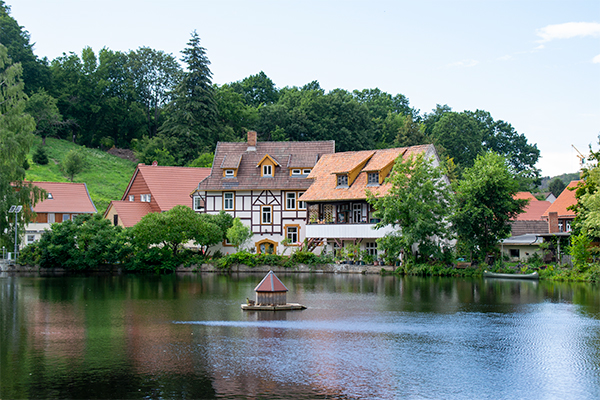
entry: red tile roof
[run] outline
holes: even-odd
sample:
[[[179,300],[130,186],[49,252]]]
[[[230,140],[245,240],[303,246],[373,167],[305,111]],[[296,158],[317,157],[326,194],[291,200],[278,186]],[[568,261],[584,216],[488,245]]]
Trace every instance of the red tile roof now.
[[[378,186],[367,186],[368,179],[367,175],[369,171],[377,171],[394,162],[397,157],[401,155],[406,158],[414,154],[423,153],[437,157],[437,154],[433,145],[421,145],[409,147],[377,150],[337,153],[324,155],[318,162],[308,177],[314,179],[314,183],[310,187],[299,199],[303,201],[326,201],[366,199],[366,189],[380,196],[385,195],[391,187],[391,183],[384,183]],[[337,188],[337,174],[341,171],[348,171],[368,157],[370,157],[353,183],[347,188]]]
[[[145,202],[116,201],[112,201],[109,205],[105,214],[105,217],[113,207],[114,209],[114,213],[117,214],[124,227],[131,227],[138,223],[146,214],[152,212],[150,204]]]
[[[287,292],[288,290],[286,287],[272,271],[269,271],[267,275],[263,279],[257,286],[255,289],[256,292]]]
[[[152,198],[157,204],[161,212],[167,211],[178,205],[192,206],[191,194],[197,186],[199,182],[206,178],[210,172],[210,168],[179,167],[163,166],[156,166],[139,164],[121,200],[127,200],[129,192],[134,180],[142,178],[146,184],[150,192]]]
[[[577,180],[575,181],[571,181],[567,187],[558,197],[547,209],[542,216],[545,218],[547,218],[550,212],[558,212],[558,218],[575,218],[575,213],[571,210],[567,210],[568,207],[577,203],[575,196],[575,190],[568,190],[571,188],[575,188],[581,180]]]
[[[515,199],[523,199],[530,200],[530,202],[538,201],[538,199],[529,192],[518,192],[512,197]]]
[[[33,182],[34,185],[45,190],[50,198],[45,199],[34,206],[33,211],[37,213],[96,213],[97,209],[90,197],[87,187],[85,183],[57,182]]]
[[[524,208],[524,212],[518,215],[514,220],[521,221],[532,221],[541,220],[544,213],[552,204],[548,201],[539,201],[536,199],[535,201],[531,200],[529,204]]]
[[[305,142],[257,142],[250,151],[247,142],[219,142],[216,147],[211,174],[196,186],[199,191],[278,189],[307,189],[313,181],[303,176],[291,177],[289,169],[301,165],[305,168],[312,168],[320,156],[335,152],[335,141],[309,141]],[[257,165],[267,154],[280,165],[274,168],[274,177],[261,177],[261,170]],[[223,159],[238,159],[241,155],[241,160],[236,177],[223,177],[222,165],[233,165]]]

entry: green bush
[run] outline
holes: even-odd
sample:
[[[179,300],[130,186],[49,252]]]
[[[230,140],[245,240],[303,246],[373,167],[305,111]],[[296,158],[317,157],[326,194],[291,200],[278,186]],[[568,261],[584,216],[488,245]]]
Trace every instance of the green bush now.
[[[46,165],[50,162],[49,161],[45,148],[41,146],[38,146],[32,157],[33,162],[39,165]]]

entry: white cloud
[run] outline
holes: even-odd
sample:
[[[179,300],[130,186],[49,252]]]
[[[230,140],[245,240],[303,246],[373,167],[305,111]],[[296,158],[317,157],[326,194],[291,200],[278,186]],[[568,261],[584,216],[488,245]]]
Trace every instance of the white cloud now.
[[[502,61],[506,61],[511,59],[514,57],[511,55],[504,55],[506,56],[499,57],[498,60]]]
[[[557,39],[567,39],[577,37],[583,37],[587,36],[598,37],[600,36],[600,23],[590,22],[571,22],[567,23],[550,25],[537,30],[536,33],[541,38],[540,42],[546,42]]]
[[[463,60],[446,65],[449,67],[473,67],[479,63],[477,60],[471,60],[473,59],[469,60]]]
[[[596,55],[598,56],[595,56],[592,60],[593,63],[597,63],[600,64],[600,55]]]

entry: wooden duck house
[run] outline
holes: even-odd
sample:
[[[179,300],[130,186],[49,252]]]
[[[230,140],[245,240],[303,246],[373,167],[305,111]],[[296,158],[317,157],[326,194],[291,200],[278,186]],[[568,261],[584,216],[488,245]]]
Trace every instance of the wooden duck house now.
[[[305,306],[294,303],[287,303],[287,288],[272,271],[269,271],[259,284],[255,287],[256,298],[255,302],[248,299],[248,304],[242,304],[242,309],[247,310],[294,310],[307,308]]]

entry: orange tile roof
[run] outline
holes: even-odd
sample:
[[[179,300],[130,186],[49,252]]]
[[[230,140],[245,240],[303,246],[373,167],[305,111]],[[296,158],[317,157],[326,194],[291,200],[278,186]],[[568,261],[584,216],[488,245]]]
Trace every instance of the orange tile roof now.
[[[530,203],[536,201],[538,201],[538,199],[529,192],[518,192],[512,197],[515,199],[520,200],[518,199],[523,199],[530,200]]]
[[[127,200],[128,193],[131,186],[135,179],[139,177],[143,178],[149,190],[152,197],[158,205],[161,211],[167,211],[178,205],[192,206],[192,200],[190,196],[199,183],[209,175],[211,169],[207,168],[156,166],[140,164],[134,174],[121,200]]]
[[[343,158],[336,157],[340,162],[336,164],[336,168],[334,168],[330,173],[336,174],[340,174],[347,173],[351,171],[358,166],[371,158],[376,152],[372,150],[365,151],[361,151],[341,153],[336,154],[344,154]]]
[[[33,207],[33,211],[37,213],[96,213],[97,209],[90,197],[87,187],[85,183],[59,182],[33,182],[34,185],[45,190],[52,198],[48,198],[38,203]]]
[[[366,193],[367,189],[379,196],[385,195],[391,187],[391,183],[384,183],[379,186],[367,187],[368,178],[366,174],[370,171],[380,170],[401,155],[405,158],[418,153],[428,153],[436,154],[433,145],[420,145],[409,147],[377,150],[337,153],[325,155],[321,158],[311,172],[308,177],[314,179],[314,183],[310,187],[301,197],[301,201],[326,201],[366,199]],[[339,166],[350,166],[358,165],[356,160],[363,160],[372,153],[373,154],[356,179],[348,188],[337,189],[337,177],[334,173],[341,170]]]
[[[518,215],[514,220],[519,221],[532,221],[541,220],[544,213],[550,206],[552,204],[548,201],[538,201],[537,199],[534,201],[530,201],[530,203],[524,208],[524,212]]]
[[[570,182],[568,186],[548,208],[543,214],[542,217],[547,218],[550,212],[557,212],[559,218],[575,218],[575,213],[571,210],[567,210],[567,206],[568,207],[577,203],[575,196],[575,190],[569,190],[569,188],[575,188],[581,180],[576,180]]]
[[[131,227],[135,225],[148,213],[152,212],[150,204],[145,202],[115,201],[111,201],[105,213],[105,217],[108,215],[111,208],[114,208],[115,212],[125,227]]]

